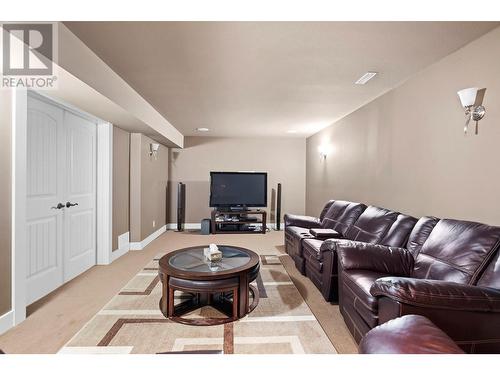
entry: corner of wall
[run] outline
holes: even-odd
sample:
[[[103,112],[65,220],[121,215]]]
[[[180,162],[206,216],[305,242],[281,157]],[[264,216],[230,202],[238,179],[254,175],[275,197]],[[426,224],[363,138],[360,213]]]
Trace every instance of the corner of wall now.
[[[129,221],[130,225],[130,242],[141,242],[141,152],[142,134],[138,133],[131,133],[130,140],[130,217]]]

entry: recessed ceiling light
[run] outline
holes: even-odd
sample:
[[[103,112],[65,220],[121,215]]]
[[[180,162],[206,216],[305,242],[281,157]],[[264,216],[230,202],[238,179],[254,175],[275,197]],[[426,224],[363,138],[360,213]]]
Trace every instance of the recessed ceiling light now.
[[[355,84],[359,85],[363,85],[365,84],[379,73],[375,72],[366,72],[365,74],[358,79],[355,83]]]
[[[290,130],[287,130],[287,133],[293,134],[297,133],[297,130],[292,130],[294,129]]]
[[[207,132],[211,129],[204,127],[200,127],[195,129],[197,130],[195,131],[203,132]]]

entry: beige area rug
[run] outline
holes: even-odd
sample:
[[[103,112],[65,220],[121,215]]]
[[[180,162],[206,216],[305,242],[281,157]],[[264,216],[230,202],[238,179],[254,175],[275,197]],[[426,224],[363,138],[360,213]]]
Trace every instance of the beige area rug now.
[[[58,352],[61,353],[140,353],[149,354],[174,351],[221,350],[226,354],[283,354],[336,353],[335,349],[315,317],[293,283],[282,264],[278,255],[260,255],[261,259],[260,275],[255,282],[260,294],[259,304],[249,315],[238,321],[222,325],[203,327],[191,326],[173,322],[163,317],[158,307],[161,296],[161,284],[157,275],[159,255],[139,273]],[[210,307],[205,307],[189,314],[193,316],[213,316],[220,313]]]

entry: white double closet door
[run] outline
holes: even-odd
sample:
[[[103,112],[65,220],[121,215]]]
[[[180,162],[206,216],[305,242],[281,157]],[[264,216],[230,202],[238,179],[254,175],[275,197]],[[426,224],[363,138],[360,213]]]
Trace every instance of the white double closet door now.
[[[26,278],[27,304],[32,303],[96,264],[96,123],[65,108],[31,94],[28,97],[27,135],[27,243],[27,263]]]

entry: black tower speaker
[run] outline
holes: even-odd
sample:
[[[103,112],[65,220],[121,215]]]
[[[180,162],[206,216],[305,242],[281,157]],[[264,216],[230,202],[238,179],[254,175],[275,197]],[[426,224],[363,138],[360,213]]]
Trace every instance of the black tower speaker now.
[[[276,210],[276,230],[280,230],[281,224],[281,183],[278,183],[277,188]]]
[[[180,181],[178,185],[177,198],[177,231],[183,231],[184,229],[185,215],[185,186],[186,185],[181,182]]]

